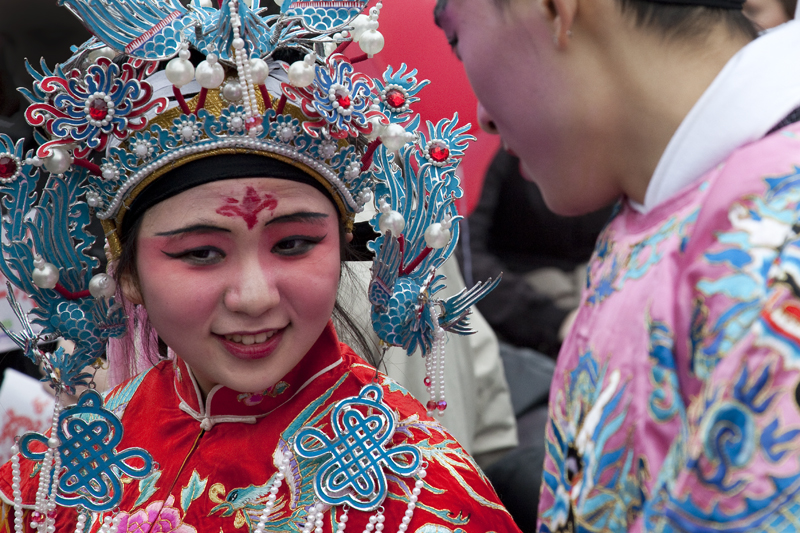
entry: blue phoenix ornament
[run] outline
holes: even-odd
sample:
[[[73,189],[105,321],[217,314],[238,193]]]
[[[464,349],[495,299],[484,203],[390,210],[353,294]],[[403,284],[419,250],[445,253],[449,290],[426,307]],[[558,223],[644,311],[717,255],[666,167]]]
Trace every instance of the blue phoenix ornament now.
[[[444,288],[444,277],[436,272],[452,254],[458,239],[458,215],[454,202],[462,193],[455,170],[469,140],[475,139],[467,133],[469,126],[458,126],[458,115],[452,119],[428,124],[428,135],[411,133],[418,128],[419,116],[404,126],[409,138],[416,138],[416,142],[404,144],[396,155],[382,146],[376,150],[371,179],[375,182],[375,197],[382,209],[372,220],[373,228],[383,234],[369,245],[376,254],[372,269],[372,279],[368,289],[373,327],[381,340],[387,344],[403,347],[410,356],[418,347],[425,357],[432,353],[438,329],[464,335],[473,333],[469,326],[470,307],[496,287],[501,277],[474,286],[446,299],[436,299],[436,294]],[[412,77],[404,81],[410,88],[418,85]],[[391,79],[391,71],[387,71],[385,79]]]
[[[99,512],[109,511],[118,506],[122,496],[122,488],[118,472],[137,479],[145,478],[153,468],[152,457],[143,449],[131,448],[118,452],[115,447],[121,442],[123,434],[122,424],[112,412],[104,408],[101,396],[93,389],[83,392],[76,405],[64,410],[59,417],[57,429],[58,451],[61,458],[62,472],[58,472],[58,493],[55,501],[62,506],[74,506],[81,505],[92,511]],[[35,443],[49,445],[49,438],[39,433],[27,433],[20,439],[20,449],[23,456],[31,460],[43,461],[45,452],[35,452],[30,447]]]
[[[387,482],[384,467],[403,477],[409,477],[418,471],[421,463],[421,453],[415,446],[403,445],[387,448],[395,432],[397,422],[395,413],[382,402],[383,390],[375,384],[370,384],[361,389],[358,397],[348,398],[337,403],[331,415],[331,426],[335,434],[332,439],[317,427],[306,427],[300,430],[295,441],[295,450],[299,456],[307,459],[328,458],[317,471],[314,482],[315,493],[322,502],[331,506],[346,504],[360,511],[371,511],[377,509],[387,497]]]

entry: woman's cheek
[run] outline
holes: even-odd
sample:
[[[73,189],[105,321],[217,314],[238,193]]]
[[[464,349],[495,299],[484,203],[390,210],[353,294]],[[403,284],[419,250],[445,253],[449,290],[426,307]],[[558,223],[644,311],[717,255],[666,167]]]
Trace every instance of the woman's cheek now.
[[[151,318],[163,317],[174,323],[190,323],[204,322],[203,318],[207,313],[209,307],[213,308],[216,301],[213,296],[214,282],[218,283],[225,277],[218,275],[211,275],[210,269],[198,268],[164,254],[165,238],[140,238],[138,250],[137,269],[145,305]]]

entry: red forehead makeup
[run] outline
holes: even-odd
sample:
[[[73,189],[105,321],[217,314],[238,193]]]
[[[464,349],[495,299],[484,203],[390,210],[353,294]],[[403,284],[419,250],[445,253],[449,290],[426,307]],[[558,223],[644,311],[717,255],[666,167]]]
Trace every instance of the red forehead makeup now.
[[[262,198],[259,194],[252,186],[248,186],[242,200],[230,197],[225,198],[225,204],[215,211],[219,214],[230,218],[241,217],[247,223],[248,229],[252,229],[256,224],[258,219],[258,215],[262,210],[267,209],[271,211],[277,207],[279,201],[267,192]]]

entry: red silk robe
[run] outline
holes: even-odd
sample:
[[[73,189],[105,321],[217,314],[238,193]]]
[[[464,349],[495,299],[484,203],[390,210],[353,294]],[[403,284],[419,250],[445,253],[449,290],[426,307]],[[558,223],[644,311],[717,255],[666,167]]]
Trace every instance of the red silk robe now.
[[[304,426],[312,425],[331,435],[330,410],[337,401],[357,395],[362,387],[376,379],[384,391],[384,403],[396,412],[398,425],[390,446],[413,443],[421,452],[428,473],[407,531],[421,533],[514,532],[519,531],[475,463],[440,424],[426,415],[424,407],[397,384],[377,372],[337,339],[330,325],[302,361],[277,384],[260,394],[242,393],[220,386],[210,391],[204,403],[190,371],[182,360],[166,361],[106,394],[106,407],[120,417],[125,431],[118,451],[137,446],[150,452],[156,467],[144,480],[122,476],[123,488],[121,533],[254,532],[276,472],[275,455],[293,449],[293,436]],[[281,487],[265,531],[274,532],[301,531],[307,517],[307,507],[314,502],[313,481],[317,463],[301,460],[294,454],[290,471]],[[388,496],[383,503],[386,533],[398,532],[415,479],[397,477],[388,472]],[[39,481],[35,461],[21,460],[25,531],[34,531],[28,526]],[[0,468],[0,497],[4,501],[0,533],[14,531],[11,464]],[[75,532],[76,513],[73,508],[58,508],[56,532]],[[372,513],[349,510],[346,532],[362,533]],[[324,511],[323,531],[334,532],[344,509],[339,505]],[[96,515],[85,531],[97,531],[101,525]]]

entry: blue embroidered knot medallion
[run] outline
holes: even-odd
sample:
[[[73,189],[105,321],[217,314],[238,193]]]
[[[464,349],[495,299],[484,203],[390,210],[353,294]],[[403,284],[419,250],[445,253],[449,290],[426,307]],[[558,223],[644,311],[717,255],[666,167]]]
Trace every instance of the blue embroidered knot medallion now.
[[[123,429],[120,421],[112,412],[104,408],[101,396],[94,390],[88,390],[81,394],[77,405],[64,409],[59,418],[57,435],[60,442],[58,449],[61,457],[62,470],[60,474],[56,502],[64,507],[82,505],[91,511],[100,512],[111,510],[118,506],[122,496],[122,490],[118,471],[137,479],[147,477],[153,466],[152,458],[144,449],[130,448],[118,453],[115,449],[122,439]],[[30,445],[35,442],[48,446],[48,437],[37,433],[27,433],[20,439],[20,449],[23,456],[31,460],[40,461],[44,459],[44,452],[33,452]],[[136,460],[134,465],[128,464],[131,460]]]
[[[413,445],[400,445],[387,449],[387,444],[391,442],[397,423],[394,412],[382,402],[383,390],[374,383],[363,387],[358,396],[345,399],[337,403],[331,415],[331,425],[335,434],[333,440],[316,427],[305,427],[300,430],[295,441],[295,449],[299,456],[308,459],[328,456],[327,460],[317,471],[314,482],[316,496],[323,502],[331,506],[345,504],[361,511],[371,511],[377,509],[387,497],[387,484],[385,468],[402,477],[409,477],[419,469],[421,462],[421,452]]]

